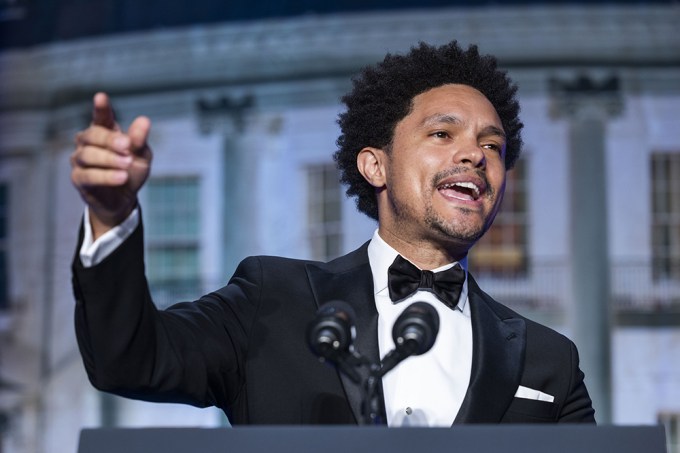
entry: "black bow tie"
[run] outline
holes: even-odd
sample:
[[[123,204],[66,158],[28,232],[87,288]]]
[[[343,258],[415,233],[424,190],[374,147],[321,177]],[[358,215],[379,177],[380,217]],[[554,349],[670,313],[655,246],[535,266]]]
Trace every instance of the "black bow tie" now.
[[[450,269],[436,273],[426,270],[421,270],[402,257],[398,255],[388,270],[388,287],[391,300],[395,303],[407,298],[419,289],[424,289],[432,292],[445,304],[452,309],[456,307],[465,279],[465,271],[458,263]]]

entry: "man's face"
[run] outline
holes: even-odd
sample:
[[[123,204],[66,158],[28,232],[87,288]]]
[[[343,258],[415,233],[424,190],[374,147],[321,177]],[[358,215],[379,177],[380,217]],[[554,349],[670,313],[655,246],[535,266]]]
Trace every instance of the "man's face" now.
[[[412,111],[397,124],[391,148],[384,156],[384,187],[378,192],[380,231],[407,242],[435,244],[465,252],[477,241],[490,226],[499,208],[505,186],[505,136],[500,119],[490,101],[478,91],[466,85],[449,84],[435,88],[414,97]]]

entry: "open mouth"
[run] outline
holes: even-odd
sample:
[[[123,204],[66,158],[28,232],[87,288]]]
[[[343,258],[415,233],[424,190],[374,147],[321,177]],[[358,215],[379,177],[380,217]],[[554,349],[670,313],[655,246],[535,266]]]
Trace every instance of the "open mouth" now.
[[[438,186],[437,188],[443,195],[463,200],[474,201],[479,199],[481,192],[480,187],[475,183],[467,181],[447,183]]]

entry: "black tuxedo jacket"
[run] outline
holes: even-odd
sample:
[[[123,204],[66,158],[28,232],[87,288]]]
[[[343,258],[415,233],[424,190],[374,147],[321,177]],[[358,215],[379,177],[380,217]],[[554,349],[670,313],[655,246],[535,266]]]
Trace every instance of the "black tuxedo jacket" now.
[[[304,335],[319,306],[331,300],[342,300],[352,305],[357,314],[357,349],[372,360],[378,361],[377,314],[366,244],[356,251],[328,263],[322,263],[273,257],[251,257],[242,261],[228,285],[191,303],[181,303],[159,312],[151,301],[144,273],[142,226],[112,254],[95,267],[84,268],[76,255],[73,266],[73,284],[76,301],[75,322],[79,346],[90,381],[96,388],[128,397],[153,401],[182,402],[202,407],[213,405],[224,409],[233,424],[270,424],[357,423],[361,418],[361,388],[310,354]],[[571,341],[550,329],[526,319],[497,302],[481,290],[470,275],[469,290],[473,337],[472,379],[455,423],[594,422],[594,412],[579,368],[577,350]],[[519,384],[555,396],[554,403],[514,398]]]

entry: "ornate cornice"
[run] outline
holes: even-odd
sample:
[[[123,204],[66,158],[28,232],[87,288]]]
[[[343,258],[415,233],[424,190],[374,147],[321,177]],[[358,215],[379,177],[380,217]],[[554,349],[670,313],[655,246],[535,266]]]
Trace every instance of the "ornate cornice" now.
[[[618,115],[622,112],[623,104],[620,87],[620,82],[617,76],[599,80],[582,75],[572,80],[563,80],[554,78],[549,80],[551,103],[550,113],[555,117],[579,118],[590,121],[595,111],[597,117],[605,118]]]
[[[401,52],[420,41],[441,44],[455,38],[464,44],[477,43],[482,52],[496,54],[505,67],[597,66],[680,67],[680,34],[676,32],[680,17],[680,7],[675,5],[633,6],[581,6],[546,6],[492,7],[315,16],[159,30],[47,45],[26,50],[8,51],[0,54],[0,111],[60,106],[90,96],[93,91],[103,89],[116,93],[142,93],[292,81],[318,80],[322,78],[346,78],[364,64],[374,62],[388,52]]]

